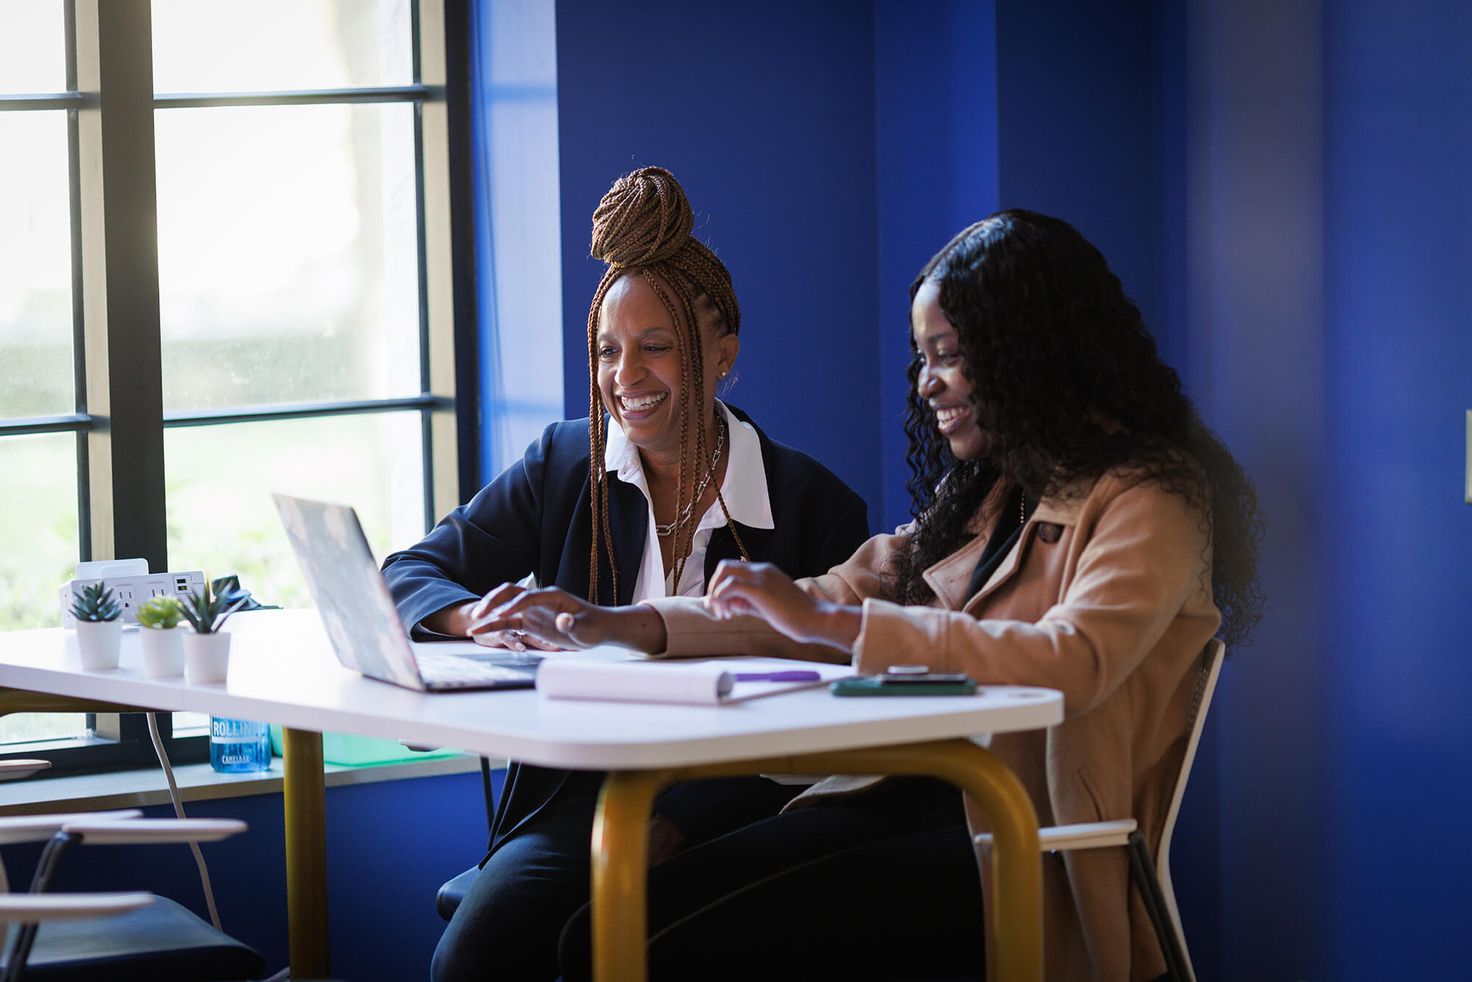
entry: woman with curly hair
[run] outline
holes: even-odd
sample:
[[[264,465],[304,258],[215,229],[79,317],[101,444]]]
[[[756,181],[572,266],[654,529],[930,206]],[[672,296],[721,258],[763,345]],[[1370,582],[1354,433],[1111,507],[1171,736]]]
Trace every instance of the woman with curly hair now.
[[[1047,731],[996,735],[989,746],[1019,774],[1044,825],[1133,816],[1153,849],[1185,745],[1203,647],[1215,635],[1240,644],[1257,618],[1255,495],[1237,462],[1202,423],[1101,254],[1068,223],[1031,212],[1009,209],[961,231],[925,266],[911,288],[911,386],[907,424],[915,521],[873,539],[825,575],[797,582],[767,564],[722,563],[704,600],[667,600],[626,608],[599,608],[555,591],[516,598],[492,619],[567,644],[617,643],[649,652],[776,655],[851,661],[861,673],[914,664],[994,683],[1048,686],[1064,692],[1065,720]],[[984,963],[982,897],[962,795],[932,780],[843,777],[820,781],[778,815],[681,854],[651,871],[649,965],[659,977],[911,977],[972,971]],[[1048,978],[1152,979],[1164,971],[1162,955],[1119,850],[1044,856],[1045,959]],[[569,980],[588,975],[588,919],[582,911],[562,935],[563,972]],[[733,946],[731,937],[762,937],[762,945]]]
[[[420,636],[470,636],[489,645],[523,650],[536,640],[484,622],[484,614],[522,591],[524,577],[574,596],[624,604],[667,596],[700,597],[720,559],[761,560],[794,576],[816,575],[842,560],[869,534],[864,501],[816,460],[769,439],[746,414],[714,397],[739,353],[740,310],[726,265],[692,233],[694,216],[684,190],[668,170],[649,166],[615,180],[593,214],[591,254],[607,264],[588,312],[589,417],[551,424],[518,462],[439,523],[423,541],[386,559],[384,573],[402,619]],[[589,896],[589,845],[601,772],[570,772],[512,762],[494,818],[490,851],[435,951],[431,975],[438,981],[487,978],[550,979],[556,977],[556,944],[563,922]],[[777,811],[796,791],[754,776],[672,786],[658,801],[650,838],[656,854],[674,851]]]

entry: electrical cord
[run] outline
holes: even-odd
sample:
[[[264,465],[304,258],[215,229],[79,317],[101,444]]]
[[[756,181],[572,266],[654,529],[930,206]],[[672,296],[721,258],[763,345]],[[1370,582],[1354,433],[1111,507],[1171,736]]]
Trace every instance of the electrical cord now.
[[[171,765],[168,759],[158,728],[156,714],[149,711],[146,715],[150,737],[167,781],[170,798],[177,818],[182,819],[186,818]],[[213,927],[217,930],[222,930],[206,863],[197,842],[188,842],[198,867],[209,914]]]

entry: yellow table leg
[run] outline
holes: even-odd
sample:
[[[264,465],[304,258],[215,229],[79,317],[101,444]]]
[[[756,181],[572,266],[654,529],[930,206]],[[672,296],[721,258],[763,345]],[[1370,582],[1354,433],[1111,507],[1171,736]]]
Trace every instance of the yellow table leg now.
[[[848,772],[930,775],[956,785],[969,795],[987,820],[994,836],[991,902],[986,912],[989,929],[986,946],[989,978],[1011,982],[1041,982],[1043,971],[1041,860],[1036,812],[1029,796],[1013,772],[997,756],[965,739],[913,746],[849,752],[838,756],[849,760]]]
[[[958,739],[895,747],[832,752],[653,771],[611,773],[605,782],[595,819],[592,847],[592,930],[594,978],[604,982],[646,978],[647,896],[647,825],[656,793],[669,783],[700,778],[761,773],[916,775],[935,777],[957,786],[969,795],[986,818],[994,836],[991,903],[986,913],[988,976],[1002,982],[1040,982],[1043,976],[1041,862],[1035,808],[1019,780],[997,756],[967,740]]]
[[[325,830],[325,794],[322,741],[320,733],[284,728],[283,735],[285,837],[290,973],[296,979],[326,978],[330,975]]]
[[[648,824],[656,793],[670,781],[669,771],[613,772],[606,777],[595,815],[592,843],[592,911],[593,975],[598,981],[644,979],[646,975]]]

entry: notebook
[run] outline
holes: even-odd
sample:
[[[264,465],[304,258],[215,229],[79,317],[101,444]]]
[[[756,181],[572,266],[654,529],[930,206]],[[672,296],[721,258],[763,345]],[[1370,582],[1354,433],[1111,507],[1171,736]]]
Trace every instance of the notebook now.
[[[371,678],[425,692],[533,687],[538,657],[517,654],[491,655],[473,642],[411,642],[353,507],[294,497],[277,493],[272,496],[338,660],[345,666]]]

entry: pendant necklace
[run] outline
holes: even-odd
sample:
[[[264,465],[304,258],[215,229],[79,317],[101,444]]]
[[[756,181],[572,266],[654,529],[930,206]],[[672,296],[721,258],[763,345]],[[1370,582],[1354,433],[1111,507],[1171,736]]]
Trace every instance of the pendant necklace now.
[[[690,519],[693,508],[703,495],[716,471],[723,452],[726,430],[723,419],[718,430],[718,440],[708,468],[703,475],[692,496],[683,509],[676,521],[665,524],[656,524],[655,529],[657,536],[662,538],[672,536],[678,527]]]

